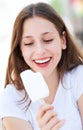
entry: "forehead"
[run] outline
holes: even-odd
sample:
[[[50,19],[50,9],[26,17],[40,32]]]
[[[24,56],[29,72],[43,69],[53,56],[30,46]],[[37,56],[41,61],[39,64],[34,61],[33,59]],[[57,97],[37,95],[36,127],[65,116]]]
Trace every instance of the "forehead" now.
[[[36,17],[38,16],[31,18],[25,20],[23,26],[23,33],[32,33],[36,32],[40,33],[47,32],[53,32],[57,31],[55,25],[53,23],[46,19],[41,17]]]

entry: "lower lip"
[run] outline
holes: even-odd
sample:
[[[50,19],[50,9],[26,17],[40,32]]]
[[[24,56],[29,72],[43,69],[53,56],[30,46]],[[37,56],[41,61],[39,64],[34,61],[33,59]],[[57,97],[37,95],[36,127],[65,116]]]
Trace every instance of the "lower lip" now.
[[[43,63],[39,64],[41,63],[36,63],[37,66],[43,68],[48,66],[50,62],[51,61],[47,61],[49,62]]]

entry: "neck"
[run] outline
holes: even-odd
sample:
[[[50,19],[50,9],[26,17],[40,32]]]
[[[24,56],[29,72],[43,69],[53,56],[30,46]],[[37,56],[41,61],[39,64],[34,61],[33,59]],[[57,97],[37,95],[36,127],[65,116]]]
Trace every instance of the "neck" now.
[[[58,86],[59,82],[59,73],[57,72],[55,73],[54,73],[50,76],[46,78],[45,79],[46,83],[47,83],[50,94],[49,96],[45,98],[45,101],[48,103],[52,103],[54,99]]]

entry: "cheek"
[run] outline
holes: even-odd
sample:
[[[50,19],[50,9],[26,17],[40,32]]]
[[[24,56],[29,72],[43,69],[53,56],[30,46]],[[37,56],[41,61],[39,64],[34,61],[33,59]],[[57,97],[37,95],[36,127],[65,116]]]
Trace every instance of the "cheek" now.
[[[22,55],[25,62],[26,62],[27,64],[30,59],[31,53],[29,51],[23,50],[22,51]]]
[[[62,48],[60,47],[57,47],[53,48],[52,52],[53,52],[55,60],[58,62],[61,58],[62,54]]]
[[[63,50],[58,50],[60,51],[56,51],[55,54],[55,59],[58,61],[61,59],[62,51]]]
[[[59,54],[60,56],[62,52],[62,48],[61,45],[54,45],[51,49],[54,54],[58,56]]]
[[[31,60],[29,56],[25,55],[24,54],[23,58],[26,64],[30,66],[31,62]]]

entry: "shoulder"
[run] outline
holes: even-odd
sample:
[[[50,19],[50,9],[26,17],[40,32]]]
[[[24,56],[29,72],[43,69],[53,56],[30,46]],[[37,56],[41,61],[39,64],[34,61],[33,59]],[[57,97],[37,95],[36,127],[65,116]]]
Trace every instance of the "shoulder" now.
[[[71,75],[75,75],[75,77],[78,73],[80,76],[83,76],[83,65],[80,65],[78,66],[71,71],[70,72]]]
[[[21,105],[18,104],[20,104],[19,101],[23,99],[24,93],[23,95],[23,91],[18,91],[13,84],[10,84],[6,86],[7,87],[3,89],[0,93],[0,116],[1,118],[6,117],[10,117],[8,116],[13,117],[17,117],[22,119],[27,120],[24,112],[22,109],[23,109],[23,105],[25,104]]]
[[[67,71],[64,75],[65,77],[72,76],[72,77],[77,75],[78,74],[83,75],[83,65],[78,65],[78,66],[69,71]]]
[[[83,65],[79,65],[79,66],[73,69],[70,73],[71,82],[75,83],[73,84],[77,86],[77,85],[81,85],[79,86],[83,87],[83,80],[82,82],[83,78]]]
[[[75,80],[78,79],[76,78],[81,79],[83,78],[83,65],[80,65],[76,67],[70,71],[69,71],[64,74],[63,80],[69,80],[69,79],[77,81]]]
[[[81,95],[82,93],[83,95],[83,65],[80,65],[76,67],[72,70],[68,72],[64,75],[64,82],[67,82],[69,88],[71,88],[73,94],[76,100],[78,100]]]
[[[0,93],[0,101],[3,100],[3,101],[7,100],[5,101],[10,100],[15,100],[13,101],[18,100],[22,100],[20,99],[24,96],[23,91],[17,90],[15,86],[13,84],[9,84],[6,86],[7,87],[3,89]]]

